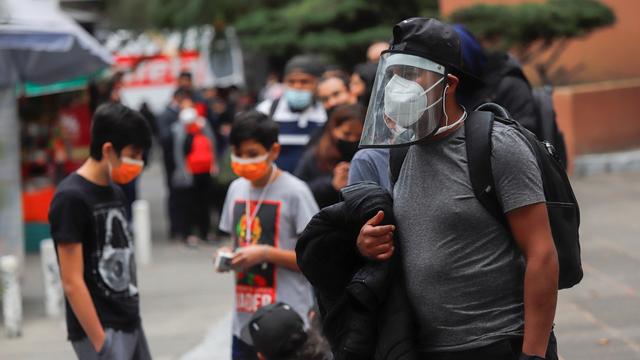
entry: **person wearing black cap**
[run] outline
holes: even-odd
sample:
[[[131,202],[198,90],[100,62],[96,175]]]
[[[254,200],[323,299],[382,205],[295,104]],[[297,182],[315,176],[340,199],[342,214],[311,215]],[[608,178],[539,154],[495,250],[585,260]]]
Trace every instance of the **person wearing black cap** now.
[[[328,360],[328,347],[321,337],[312,330],[305,330],[304,320],[289,305],[279,302],[274,304],[267,305],[261,308],[254,314],[249,322],[242,330],[241,334],[243,341],[254,347],[260,360]]]
[[[327,119],[326,113],[321,103],[315,100],[315,91],[318,80],[323,71],[323,67],[315,57],[308,55],[298,55],[289,60],[284,69],[284,80],[285,90],[282,98],[275,100],[266,100],[257,106],[256,110],[269,116],[279,124],[279,142],[282,146],[280,156],[276,164],[283,170],[293,172],[306,147],[310,140],[312,134],[322,128]]]
[[[403,147],[408,149],[393,189],[395,225],[381,225],[385,213],[378,213],[361,228],[357,241],[358,251],[367,258],[385,262],[394,253],[394,232],[406,276],[406,289],[419,325],[417,340],[418,351],[430,359],[557,359],[552,328],[556,305],[558,280],[558,262],[549,223],[540,170],[524,136],[514,128],[495,121],[490,135],[492,147],[490,160],[496,195],[507,224],[502,224],[487,211],[475,196],[469,175],[465,127],[480,118],[476,112],[469,113],[455,98],[461,81],[469,81],[470,75],[464,72],[459,38],[453,27],[434,19],[412,18],[398,23],[393,30],[393,39],[388,50],[382,54],[360,144],[364,147],[382,148]]]

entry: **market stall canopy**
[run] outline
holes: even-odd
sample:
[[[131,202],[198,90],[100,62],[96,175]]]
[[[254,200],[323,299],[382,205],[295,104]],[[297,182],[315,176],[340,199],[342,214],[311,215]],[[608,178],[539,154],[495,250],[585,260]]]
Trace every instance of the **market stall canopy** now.
[[[5,87],[24,82],[47,84],[95,74],[113,62],[111,54],[88,33],[60,10],[58,2],[51,0],[0,0],[0,87]]]

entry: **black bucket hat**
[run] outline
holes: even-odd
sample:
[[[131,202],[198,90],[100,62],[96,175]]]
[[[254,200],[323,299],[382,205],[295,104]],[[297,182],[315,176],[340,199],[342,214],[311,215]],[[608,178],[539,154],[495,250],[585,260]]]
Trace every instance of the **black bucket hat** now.
[[[461,77],[462,82],[467,81],[477,83],[482,81],[473,74],[466,71],[463,61],[460,39],[453,26],[432,18],[413,17],[402,21],[394,26],[393,31],[393,37],[389,49],[384,52],[391,53],[403,53],[422,57],[445,66],[448,72]]]

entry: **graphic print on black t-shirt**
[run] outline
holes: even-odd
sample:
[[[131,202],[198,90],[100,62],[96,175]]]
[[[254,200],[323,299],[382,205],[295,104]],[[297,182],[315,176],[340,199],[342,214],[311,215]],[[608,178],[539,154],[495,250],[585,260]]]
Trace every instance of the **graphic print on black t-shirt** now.
[[[99,277],[98,286],[104,291],[106,296],[117,297],[130,297],[138,294],[135,269],[135,264],[132,247],[132,236],[128,229],[128,225],[123,207],[115,207],[105,204],[105,206],[96,207],[93,213],[97,234],[101,248],[95,253]]]
[[[56,245],[78,243],[82,245],[84,268],[84,279],[101,323],[106,327],[124,331],[132,331],[140,324],[139,309],[139,300],[133,250],[133,241],[126,217],[125,203],[126,199],[122,190],[113,184],[106,186],[96,185],[74,173],[63,180],[59,185],[51,205],[49,215],[52,237]],[[68,301],[66,301],[66,314],[69,339],[73,341],[81,339],[86,336]]]
[[[233,215],[234,233],[234,240],[237,248],[252,245],[267,245],[278,247],[279,237],[279,227],[281,202],[273,201],[264,201],[261,205],[251,224],[251,237],[249,242],[246,237],[247,232],[246,205],[245,201],[237,201],[234,205]],[[238,312],[252,313],[262,306],[270,304],[276,301],[276,267],[270,263],[264,263],[253,266],[244,272],[236,272],[236,303]],[[257,201],[251,201],[250,208],[252,215],[257,205]]]

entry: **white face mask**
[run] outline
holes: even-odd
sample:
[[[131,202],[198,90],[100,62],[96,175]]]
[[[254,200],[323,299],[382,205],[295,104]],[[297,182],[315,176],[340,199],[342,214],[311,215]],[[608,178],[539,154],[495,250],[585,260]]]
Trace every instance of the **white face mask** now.
[[[418,121],[425,111],[442,101],[442,97],[431,104],[428,104],[427,93],[444,80],[444,77],[425,90],[419,83],[409,80],[395,74],[385,87],[384,94],[384,114],[402,127],[409,127]]]

